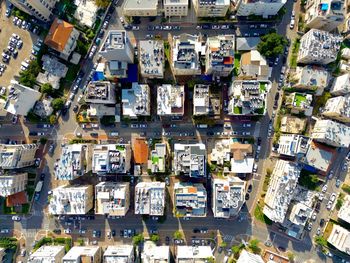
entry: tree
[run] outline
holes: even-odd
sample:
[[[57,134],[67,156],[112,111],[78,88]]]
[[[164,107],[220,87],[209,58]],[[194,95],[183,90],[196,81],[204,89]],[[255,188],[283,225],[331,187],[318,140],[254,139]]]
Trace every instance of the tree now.
[[[215,263],[215,259],[212,257],[208,257],[207,259],[206,257],[206,262],[211,263]]]
[[[255,254],[260,254],[261,252],[261,248],[259,246],[259,240],[255,239],[251,239],[249,242],[248,248]]]
[[[40,143],[43,145],[45,145],[47,141],[47,138],[43,137],[41,138],[40,139]]]
[[[244,244],[239,244],[241,245],[232,246],[231,249],[233,254],[235,258],[238,258],[242,249],[244,248]]]
[[[283,53],[285,45],[287,44],[287,41],[283,36],[276,33],[269,33],[269,34],[262,36],[260,41],[257,47],[257,49],[263,56],[268,57],[276,57],[281,54]]]
[[[144,241],[144,238],[142,234],[137,234],[139,235],[135,235],[132,240],[133,240],[133,244],[135,245],[139,245],[140,243]]]
[[[55,124],[57,120],[57,119],[56,115],[52,114],[51,116],[50,114],[49,120],[50,124]]]
[[[222,242],[220,245],[220,247],[224,248],[227,247],[227,243],[226,242]]]
[[[107,5],[109,5],[111,1],[109,0],[95,0],[96,5],[100,8],[105,8],[109,6]]]
[[[159,239],[159,235],[156,234],[152,234],[150,238],[152,242],[157,243],[158,242],[160,238]]]
[[[41,93],[48,94],[48,95],[52,95],[53,89],[52,85],[50,83],[46,83],[42,85],[41,88]]]
[[[316,236],[315,239],[316,244],[322,247],[327,246],[327,240],[322,236]]]
[[[19,82],[23,85],[30,87],[34,86],[34,85],[36,82],[36,78],[39,73],[41,69],[41,68],[39,64],[36,60],[34,60],[30,62],[27,69],[23,71],[21,71],[19,75],[20,75]]]
[[[64,106],[64,100],[61,98],[57,98],[52,101],[52,106],[55,111],[61,110]]]
[[[294,262],[295,257],[293,253],[289,251],[287,255],[288,258],[290,262]]]
[[[181,232],[177,230],[178,231],[175,231],[173,235],[174,239],[182,239],[182,233]]]

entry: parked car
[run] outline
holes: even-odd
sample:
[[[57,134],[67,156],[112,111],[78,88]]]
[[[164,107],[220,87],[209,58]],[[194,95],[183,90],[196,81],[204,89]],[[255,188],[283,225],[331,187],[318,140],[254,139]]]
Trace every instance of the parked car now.
[[[15,221],[19,221],[22,219],[18,216],[12,216],[12,220]]]

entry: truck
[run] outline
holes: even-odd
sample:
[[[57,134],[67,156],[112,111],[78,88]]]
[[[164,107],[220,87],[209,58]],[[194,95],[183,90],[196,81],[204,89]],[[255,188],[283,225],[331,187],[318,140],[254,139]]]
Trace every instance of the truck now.
[[[35,191],[36,193],[40,193],[42,189],[43,185],[43,181],[39,181],[36,186]]]

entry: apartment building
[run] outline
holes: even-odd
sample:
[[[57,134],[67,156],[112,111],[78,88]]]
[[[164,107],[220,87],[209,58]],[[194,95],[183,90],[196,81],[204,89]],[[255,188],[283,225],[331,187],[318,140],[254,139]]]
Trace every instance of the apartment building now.
[[[52,196],[48,207],[49,209],[49,213],[53,215],[82,215],[88,213],[93,207],[93,186],[91,185],[80,186],[80,185],[75,186],[73,185],[67,185],[65,186],[60,186],[52,190]]]
[[[207,212],[207,193],[205,187],[201,184],[183,183],[185,182],[177,182],[174,186],[174,215],[177,217],[205,217]]]
[[[0,167],[3,169],[16,169],[30,166],[34,165],[35,159],[35,155],[38,148],[38,144],[19,144],[15,145],[5,144],[0,144]]]
[[[55,50],[60,53],[60,57],[67,60],[76,47],[77,43],[76,42],[78,39],[80,34],[78,30],[73,27],[75,26],[67,22],[56,17],[50,28],[49,32],[46,37],[44,43],[49,47]]]
[[[90,170],[90,158],[91,152],[90,145],[84,144],[69,144],[62,147],[61,155],[56,167],[55,171],[55,175],[57,180],[72,180],[77,178],[83,175]]]
[[[243,249],[236,263],[248,263],[246,262],[253,263],[265,263],[265,262],[260,255],[257,255],[253,253],[248,252],[247,250]]]
[[[193,97],[193,115],[197,116],[202,115],[208,115],[210,111],[210,95],[209,97],[210,85],[197,84],[194,86]]]
[[[324,175],[328,173],[331,164],[335,153],[334,149],[318,143],[315,141],[311,141],[309,146],[306,152],[306,155],[301,160],[302,163],[304,163],[304,169],[305,169],[314,173],[320,173]]]
[[[312,104],[313,96],[310,94],[304,93],[294,92],[286,96],[285,106],[291,109],[291,113],[297,114],[302,113],[306,116],[312,116],[313,109]]]
[[[297,202],[292,205],[288,219],[292,226],[295,226],[295,230],[299,229],[298,233],[302,232],[309,219],[311,218],[313,212],[313,208],[306,205],[307,204]]]
[[[154,148],[151,152],[150,155],[150,160],[148,160],[148,169],[150,169],[152,173],[164,173],[166,172],[167,158],[167,147],[165,143],[155,143]]]
[[[212,180],[212,208],[214,217],[219,218],[227,218],[234,217],[238,215],[242,207],[245,202],[246,186],[246,182],[242,180],[237,177],[229,177],[224,179],[214,178]]]
[[[56,90],[60,89],[60,80],[65,77],[68,71],[68,67],[64,64],[59,61],[56,57],[49,55],[43,55],[41,59],[42,63],[42,70],[44,70],[44,73],[40,72],[37,77],[36,80],[40,85],[47,83],[51,84],[52,88]],[[47,115],[51,115],[51,113]]]
[[[158,8],[159,10],[158,4],[158,0],[142,0],[144,1],[136,0],[126,0],[124,5],[123,8],[123,14],[124,16],[135,17],[133,16],[142,17],[149,17],[153,16],[154,17],[158,15]]]
[[[266,0],[240,0],[236,2],[237,17],[238,16],[247,16],[251,15],[262,16],[263,18],[267,18],[270,16],[274,16],[278,14],[278,12],[284,5],[287,1],[285,0],[272,0],[274,1]]]
[[[115,85],[108,81],[91,81],[87,86],[85,92],[85,102],[89,103],[100,104],[108,104],[115,105],[116,101],[115,89]]]
[[[166,263],[170,262],[170,250],[169,246],[157,246],[154,242],[150,241],[146,241],[144,244],[142,253],[141,254],[141,259],[142,263]]]
[[[302,118],[295,117],[290,115],[291,116],[283,116],[281,120],[281,128],[280,128],[282,133],[301,134],[305,130],[307,121],[306,119]]]
[[[165,204],[165,183],[159,182],[141,182],[136,185],[135,190],[135,214],[147,215],[154,216],[163,216],[164,212]]]
[[[103,182],[101,182],[95,186],[95,214],[114,216],[125,216],[129,210],[130,204],[130,188],[129,183],[104,182]]]
[[[239,77],[242,79],[248,79],[267,80],[271,77],[272,69],[273,68],[269,67],[268,63],[265,57],[258,51],[254,49],[247,52],[245,52],[241,55],[240,64],[240,70]]]
[[[139,40],[139,60],[140,72],[142,77],[151,79],[158,78],[162,79],[164,75],[164,41],[160,40]]]
[[[277,152],[280,155],[290,157],[297,157],[298,159],[304,156],[309,146],[310,140],[309,138],[298,134],[281,134],[279,138]]]
[[[287,211],[291,201],[294,195],[294,191],[297,184],[301,169],[296,163],[286,161],[282,160],[278,160],[274,169],[272,173],[268,189],[266,194],[265,201],[265,205],[263,209],[263,213],[272,221],[278,223],[283,223],[286,216]]]
[[[266,111],[266,107],[267,93],[272,85],[270,81],[244,80],[235,80],[230,87],[228,93],[229,95],[228,112],[229,115],[246,115],[250,116],[255,115],[264,115]]]
[[[184,33],[178,36],[173,36],[171,44],[171,52],[170,56],[171,60],[170,62],[174,75],[178,76],[179,75],[185,76],[200,75],[201,73],[200,59],[201,51],[201,45],[200,37],[196,35],[190,35]]]
[[[129,172],[131,167],[131,144],[98,144],[93,146],[92,163],[92,172],[100,175],[107,174],[125,174]]]
[[[315,124],[311,134],[311,137],[315,140],[329,145],[335,147],[349,147],[350,141],[350,128],[347,126],[343,124],[330,120],[324,120],[318,119]]]
[[[176,249],[175,263],[194,263],[205,262],[210,258],[211,258],[215,260],[214,254],[213,256],[212,250],[210,246],[177,246]]]
[[[205,48],[205,74],[208,75],[227,77],[233,69],[234,65],[235,39],[234,35],[220,35],[216,36],[208,37]],[[202,0],[194,0],[194,2],[199,1],[204,1]],[[226,1],[229,3],[229,0]]]
[[[84,262],[95,263],[99,263],[101,262],[102,252],[101,247],[97,246],[73,246],[62,259],[62,263],[79,263]]]
[[[192,0],[193,6],[196,13],[197,17],[225,17],[229,9],[230,5],[230,0]]]
[[[146,84],[140,84],[134,82],[131,89],[122,89],[122,109],[124,117],[132,118],[136,118],[139,116],[150,116],[150,87]]]
[[[346,254],[350,254],[350,232],[346,229],[337,224],[333,224],[332,231],[329,237],[328,236],[327,242],[333,246],[340,251],[346,253]]]
[[[330,91],[331,94],[337,96],[342,95],[346,95],[350,93],[350,73],[347,73],[335,78],[334,80],[331,88]]]
[[[164,12],[164,16],[166,17],[170,17],[177,16],[182,17],[187,16],[188,12],[189,2],[189,0],[163,0]]]
[[[74,18],[78,20],[80,24],[88,27],[91,28],[94,26],[98,14],[99,8],[94,0],[87,0],[83,1],[80,1],[74,13]]]
[[[331,119],[342,122],[346,123],[350,123],[350,96],[348,95],[346,96],[340,96],[328,99],[322,111],[322,115]]]
[[[64,246],[53,246],[46,245],[42,246],[30,255],[29,255],[27,263],[47,262],[62,262],[63,257],[65,253],[65,251]]]
[[[332,34],[328,32],[321,30],[316,29],[312,29],[305,33],[302,37],[300,41],[300,45],[297,58],[297,63],[310,64],[321,64],[325,65],[335,61],[341,45],[343,38],[339,35]]]
[[[305,25],[309,28],[314,28],[327,31],[332,31],[338,27],[339,25],[343,23],[345,16],[345,11],[344,0],[313,0],[311,1],[307,1],[306,6],[305,21]]]
[[[157,113],[158,115],[163,117],[172,116],[183,116],[184,112],[185,91],[183,85],[178,85],[164,84],[162,85],[157,87]]]
[[[1,197],[5,197],[24,191],[26,188],[28,180],[28,173],[18,173],[14,174],[6,174],[0,175],[0,195]]]
[[[350,223],[350,196],[348,195],[346,195],[344,199],[344,201],[339,211],[338,212],[338,218],[347,223]]]
[[[114,246],[116,245],[112,246],[108,246],[103,255],[103,263],[119,263],[117,262],[126,263],[133,263],[135,262],[134,249],[133,245],[122,245]]]
[[[173,169],[176,175],[182,174],[186,175],[190,177],[195,177],[197,178],[202,177],[206,177],[206,148],[205,144],[200,143],[194,144],[183,144],[175,143],[174,148]]]
[[[52,18],[52,11],[55,7],[55,6],[58,1],[56,0],[10,0],[11,3],[17,8],[24,12],[45,22],[49,22]]]

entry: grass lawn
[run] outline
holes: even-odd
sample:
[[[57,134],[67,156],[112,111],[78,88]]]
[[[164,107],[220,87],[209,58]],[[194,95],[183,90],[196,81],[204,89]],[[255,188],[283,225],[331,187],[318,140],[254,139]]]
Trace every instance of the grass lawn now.
[[[297,57],[300,45],[300,39],[296,39],[294,43],[293,42],[292,53],[290,63],[290,67],[292,68],[296,68],[297,64]]]
[[[78,64],[79,65],[70,64],[68,67],[67,76],[66,74],[65,80],[69,82],[73,82],[77,75],[80,69],[80,65]]]
[[[295,96],[295,102],[297,107],[300,107],[302,103],[306,101],[306,96],[305,96],[302,94],[296,93]]]
[[[266,216],[263,213],[263,207],[258,204],[257,205],[254,211],[254,215],[256,219],[268,225],[272,225],[272,221]]]
[[[346,184],[343,184],[341,188],[342,188],[342,190],[348,194],[350,194],[350,186]]]
[[[266,92],[266,83],[259,83],[259,89],[261,93],[264,92]]]
[[[234,109],[234,113],[237,114],[242,114],[242,108],[240,107],[236,107],[235,105]]]
[[[152,159],[152,164],[157,164],[159,160],[159,157],[157,156],[153,156]]]

